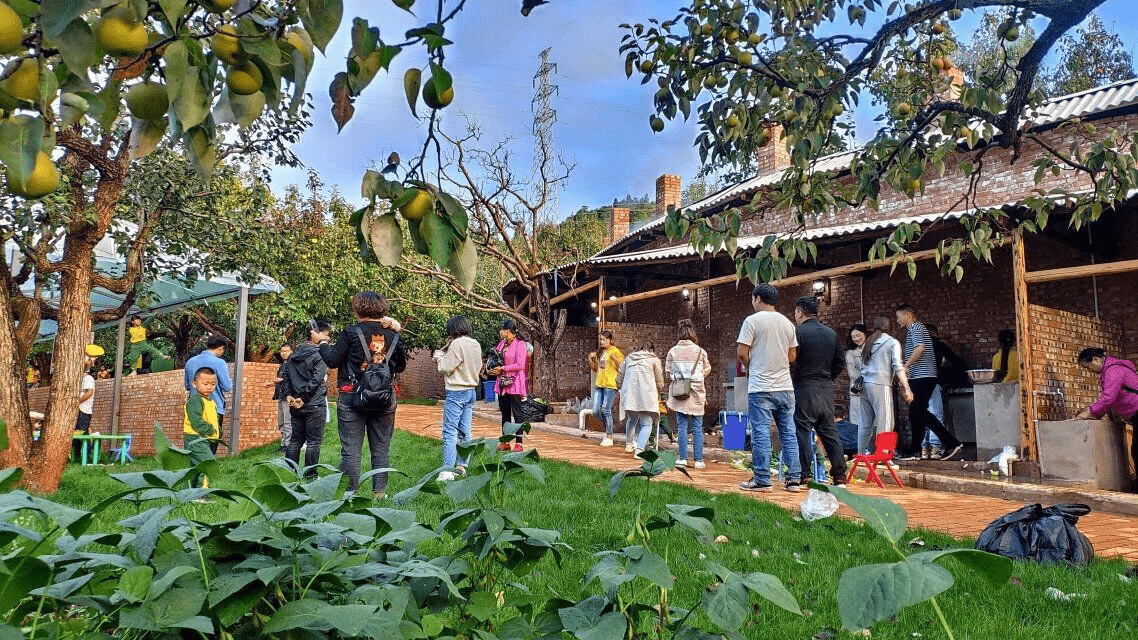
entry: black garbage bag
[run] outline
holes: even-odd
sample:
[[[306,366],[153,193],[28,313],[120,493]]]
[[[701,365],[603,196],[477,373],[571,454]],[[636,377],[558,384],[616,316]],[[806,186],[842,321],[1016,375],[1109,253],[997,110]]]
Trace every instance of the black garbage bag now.
[[[1060,563],[1081,566],[1086,565],[1093,556],[1093,545],[1075,526],[1079,518],[1091,512],[1089,505],[1075,503],[1058,504],[1045,508],[1036,503],[1007,514],[989,524],[976,540],[975,548],[1015,559],[1028,558],[1045,563]]]
[[[517,422],[544,422],[546,416],[549,411],[549,404],[543,399],[528,395],[520,404],[520,411],[512,417]]]

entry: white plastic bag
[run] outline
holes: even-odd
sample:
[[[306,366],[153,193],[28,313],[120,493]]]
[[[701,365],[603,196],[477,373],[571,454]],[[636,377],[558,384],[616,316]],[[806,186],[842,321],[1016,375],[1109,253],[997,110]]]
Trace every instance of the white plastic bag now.
[[[804,520],[809,521],[813,521],[828,517],[832,515],[838,510],[839,506],[838,500],[830,493],[814,489],[810,489],[806,499],[801,503],[800,508],[801,514]]]

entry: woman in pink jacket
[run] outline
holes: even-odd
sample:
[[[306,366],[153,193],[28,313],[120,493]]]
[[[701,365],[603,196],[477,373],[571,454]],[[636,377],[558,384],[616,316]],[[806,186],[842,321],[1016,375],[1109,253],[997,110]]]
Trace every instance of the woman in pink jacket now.
[[[526,343],[517,337],[515,320],[507,318],[503,321],[499,334],[501,341],[496,348],[504,364],[487,371],[492,375],[496,376],[495,389],[501,413],[503,426],[508,422],[517,422],[521,411],[521,403],[527,395],[527,384],[525,372],[528,352]],[[517,434],[513,451],[522,451],[522,436]],[[509,447],[506,443],[499,446],[504,450]]]
[[[1099,374],[1102,392],[1100,398],[1092,405],[1078,414],[1074,419],[1081,420],[1103,417],[1109,410],[1135,428],[1138,417],[1138,373],[1132,361],[1107,356],[1105,350],[1100,348],[1086,348],[1081,351],[1078,357],[1078,365],[1093,373]],[[1131,456],[1138,470],[1138,431],[1132,441]]]

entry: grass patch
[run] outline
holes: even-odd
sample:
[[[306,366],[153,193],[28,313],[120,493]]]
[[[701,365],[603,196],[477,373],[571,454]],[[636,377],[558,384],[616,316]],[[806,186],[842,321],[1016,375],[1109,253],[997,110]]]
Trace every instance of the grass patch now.
[[[677,581],[669,600],[675,607],[698,608],[703,589],[714,580],[703,566],[701,555],[739,572],[761,571],[779,576],[810,616],[798,617],[759,600],[743,631],[747,638],[812,638],[826,632],[842,637],[835,595],[841,573],[852,566],[896,560],[883,542],[868,527],[835,517],[811,524],[777,506],[734,494],[715,495],[681,484],[653,481],[642,509],[648,515],[662,513],[666,504],[708,505],[716,509],[715,532],[730,538],[724,545],[701,540],[684,528],[653,537],[653,550],[667,557]],[[937,598],[957,638],[990,638],[1036,640],[1047,638],[1107,639],[1133,637],[1138,628],[1138,577],[1124,581],[1128,567],[1122,560],[1096,561],[1082,570],[1017,562],[1012,583],[996,588],[952,560],[947,561],[957,584]],[[615,498],[608,497],[611,473],[544,459],[545,484],[524,477],[507,499],[507,506],[516,509],[531,527],[558,529],[575,551],[567,554],[560,569],[547,558],[525,584],[532,593],[576,599],[598,591],[595,583],[582,592],[582,581],[599,551],[622,548],[645,488],[643,479],[629,478]],[[69,467],[54,500],[88,509],[120,489],[111,472],[154,468],[154,460],[141,460],[126,467]],[[440,465],[442,447],[438,441],[396,430],[390,462],[408,475],[393,475],[387,491],[392,495]],[[931,605],[923,602],[873,627],[873,638],[944,638]],[[253,465],[279,455],[274,444],[221,460],[222,472],[210,481],[220,488],[243,488],[250,481]],[[443,496],[423,495],[406,507],[416,510],[419,521],[432,527],[454,506]],[[912,551],[971,545],[972,541],[915,529],[903,539],[921,538],[925,545]],[[137,512],[131,503],[121,502],[100,514],[93,530],[116,530],[118,521]],[[333,423],[327,431],[321,461],[335,467],[339,462],[340,445]],[[225,502],[199,506],[202,519],[221,519],[226,509]],[[1047,587],[1084,595],[1065,603],[1052,600],[1046,594]],[[455,543],[445,537],[422,549],[445,554]]]

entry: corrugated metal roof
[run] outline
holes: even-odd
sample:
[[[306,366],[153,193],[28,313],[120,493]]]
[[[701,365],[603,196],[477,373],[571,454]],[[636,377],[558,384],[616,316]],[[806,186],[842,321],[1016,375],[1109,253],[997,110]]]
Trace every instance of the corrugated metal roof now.
[[[1051,99],[1045,102],[1025,120],[1029,121],[1036,127],[1045,126],[1138,103],[1138,77],[1088,90]],[[689,210],[700,211],[722,204],[743,195],[776,183],[781,177],[783,171],[774,171],[750,179],[722,190],[690,205]],[[852,160],[861,149],[856,149],[827,156],[818,160],[815,166],[815,172],[841,171],[848,168]],[[601,263],[599,257],[631,236],[663,225],[666,216],[661,216],[603,248],[591,258],[590,262]],[[742,238],[739,245],[743,249]]]

